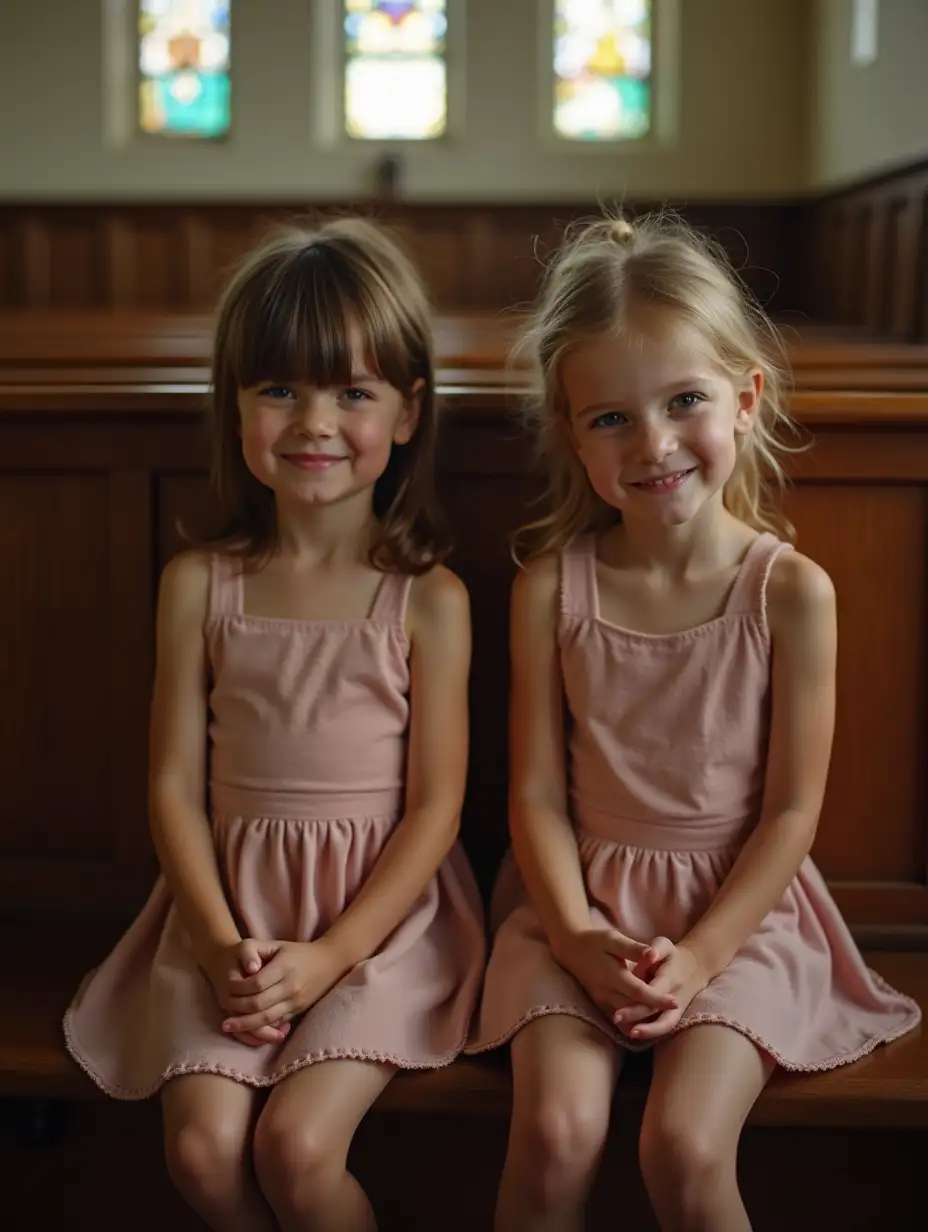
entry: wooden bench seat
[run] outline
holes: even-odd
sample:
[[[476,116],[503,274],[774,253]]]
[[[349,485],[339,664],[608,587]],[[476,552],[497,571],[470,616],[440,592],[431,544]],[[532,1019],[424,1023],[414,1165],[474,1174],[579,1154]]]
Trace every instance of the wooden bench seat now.
[[[104,1097],[65,1052],[61,1032],[61,1015],[82,975],[107,951],[117,933],[112,924],[18,923],[7,926],[4,961],[8,992],[0,1022],[0,1095],[31,1099],[81,1100]],[[754,1125],[928,1129],[928,1031],[922,1029],[851,1066],[816,1075],[778,1075],[763,1094],[750,1120]],[[443,1070],[401,1074],[387,1089],[377,1106],[381,1111],[504,1117],[510,1107],[510,1080],[504,1053],[462,1060]],[[874,952],[867,959],[890,982],[912,994],[928,1013],[928,952]],[[619,1087],[618,1102],[640,1109],[647,1083],[648,1061],[635,1058]]]

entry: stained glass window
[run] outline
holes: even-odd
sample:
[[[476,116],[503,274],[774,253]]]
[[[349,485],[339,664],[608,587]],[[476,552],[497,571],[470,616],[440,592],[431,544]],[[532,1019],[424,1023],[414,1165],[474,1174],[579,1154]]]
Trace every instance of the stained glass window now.
[[[574,140],[605,141],[643,137],[651,126],[651,0],[555,0],[554,49],[554,128],[557,135]]]
[[[344,7],[344,26],[346,53],[345,84],[345,121],[348,135],[364,139],[428,139],[443,135],[447,121],[447,75],[445,54],[447,25],[446,0],[417,0],[411,3],[394,0],[346,0]]]
[[[226,135],[230,122],[230,0],[139,0],[140,127],[144,132],[173,136],[210,138]]]

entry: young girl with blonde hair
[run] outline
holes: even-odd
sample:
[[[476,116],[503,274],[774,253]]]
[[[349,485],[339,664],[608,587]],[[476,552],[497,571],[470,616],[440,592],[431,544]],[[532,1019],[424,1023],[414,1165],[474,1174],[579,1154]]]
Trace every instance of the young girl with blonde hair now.
[[[397,1071],[451,1063],[465,1041],[484,963],[482,913],[475,882],[456,839],[466,777],[470,640],[468,599],[462,584],[439,563],[446,547],[432,508],[436,409],[428,307],[419,278],[394,242],[371,223],[341,219],[316,231],[290,230],[260,246],[233,278],[220,305],[214,352],[213,469],[225,523],[207,543],[172,560],[163,573],[157,620],[157,657],[151,730],[150,821],[163,875],[134,925],[79,992],[64,1021],[70,1052],[107,1094],[130,1100],[161,1092],[169,1172],[180,1190],[211,1227],[226,1232],[373,1229],[374,1213],[345,1163],[357,1124]]]
[[[636,222],[603,219],[580,230],[555,257],[525,342],[541,387],[536,426],[549,478],[550,512],[534,528],[538,548],[515,582],[512,605],[511,832],[514,859],[504,865],[492,905],[495,939],[472,1051],[511,1042],[515,1104],[496,1221],[500,1232],[576,1232],[603,1147],[616,1080],[627,1051],[654,1047],[654,1071],[639,1142],[642,1173],[664,1232],[749,1232],[736,1178],[736,1154],[743,1121],[775,1068],[814,1072],[845,1064],[916,1027],[920,1009],[867,969],[810,855],[826,784],[835,712],[836,608],[832,582],[817,564],[789,548],[790,531],[774,503],[786,418],[777,333],[715,248],[671,216]]]

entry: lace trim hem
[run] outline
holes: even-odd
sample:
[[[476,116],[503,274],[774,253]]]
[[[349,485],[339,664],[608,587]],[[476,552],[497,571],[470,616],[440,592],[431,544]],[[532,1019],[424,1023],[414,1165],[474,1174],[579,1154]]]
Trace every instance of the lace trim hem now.
[[[895,1030],[872,1037],[853,1052],[834,1055],[819,1062],[803,1063],[789,1060],[769,1045],[754,1031],[726,1015],[702,1013],[683,1019],[665,1038],[669,1038],[695,1025],[724,1025],[740,1033],[768,1055],[785,1071],[804,1073],[825,1072],[854,1062],[869,1054],[879,1046],[890,1043],[914,1030],[922,1020],[922,1011],[917,1002],[892,988],[879,974],[871,970],[870,974],[880,990],[897,996],[910,1009],[910,1018]],[[559,1014],[575,1017],[598,1029],[620,1047],[631,1053],[645,1052],[661,1041],[644,1041],[636,1044],[603,1020],[571,1004],[558,1005],[543,1005],[534,1007],[496,1039],[466,1046],[463,1055],[477,1055],[505,1045],[527,1024],[542,1017]]]
[[[74,1033],[71,1028],[69,1011],[64,1017],[62,1025],[66,1047],[71,1057],[84,1072],[105,1094],[119,1100],[140,1100],[149,1098],[158,1092],[165,1083],[176,1077],[191,1074],[210,1074],[227,1078],[255,1088],[270,1088],[292,1074],[319,1062],[336,1059],[372,1061],[402,1070],[424,1070],[444,1068],[453,1063],[463,1052],[466,1035],[458,1046],[431,1061],[413,1061],[395,1054],[355,1049],[321,1049],[305,1053],[286,1066],[265,1077],[247,1074],[231,1067],[205,1062],[170,1065],[154,1082],[143,1087],[133,1088],[116,1085],[103,1076],[81,1053]]]

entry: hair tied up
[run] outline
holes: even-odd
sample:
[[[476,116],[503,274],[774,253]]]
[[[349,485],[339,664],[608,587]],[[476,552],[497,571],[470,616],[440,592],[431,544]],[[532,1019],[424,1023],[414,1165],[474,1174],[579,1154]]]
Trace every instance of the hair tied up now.
[[[611,336],[630,325],[649,325],[635,316],[644,310],[665,314],[660,326],[684,323],[695,330],[731,381],[740,384],[746,373],[758,368],[765,380],[750,432],[738,437],[735,465],[723,491],[725,509],[752,528],[793,540],[793,531],[775,500],[786,481],[783,456],[800,450],[785,439],[794,430],[787,408],[788,356],[778,331],[734,269],[723,247],[667,210],[627,218],[618,208],[613,215],[569,225],[563,243],[550,263],[533,313],[528,317],[516,353],[526,359],[533,396],[526,411],[547,480],[546,511],[521,531],[518,542],[529,549],[526,559],[561,550],[578,536],[615,526],[620,512],[598,495],[563,428],[571,412],[562,379],[566,358],[587,340]]]
[[[620,246],[624,247],[629,245],[632,241],[635,234],[634,229],[628,221],[623,218],[619,218],[612,221],[610,229],[610,235],[614,242]]]

